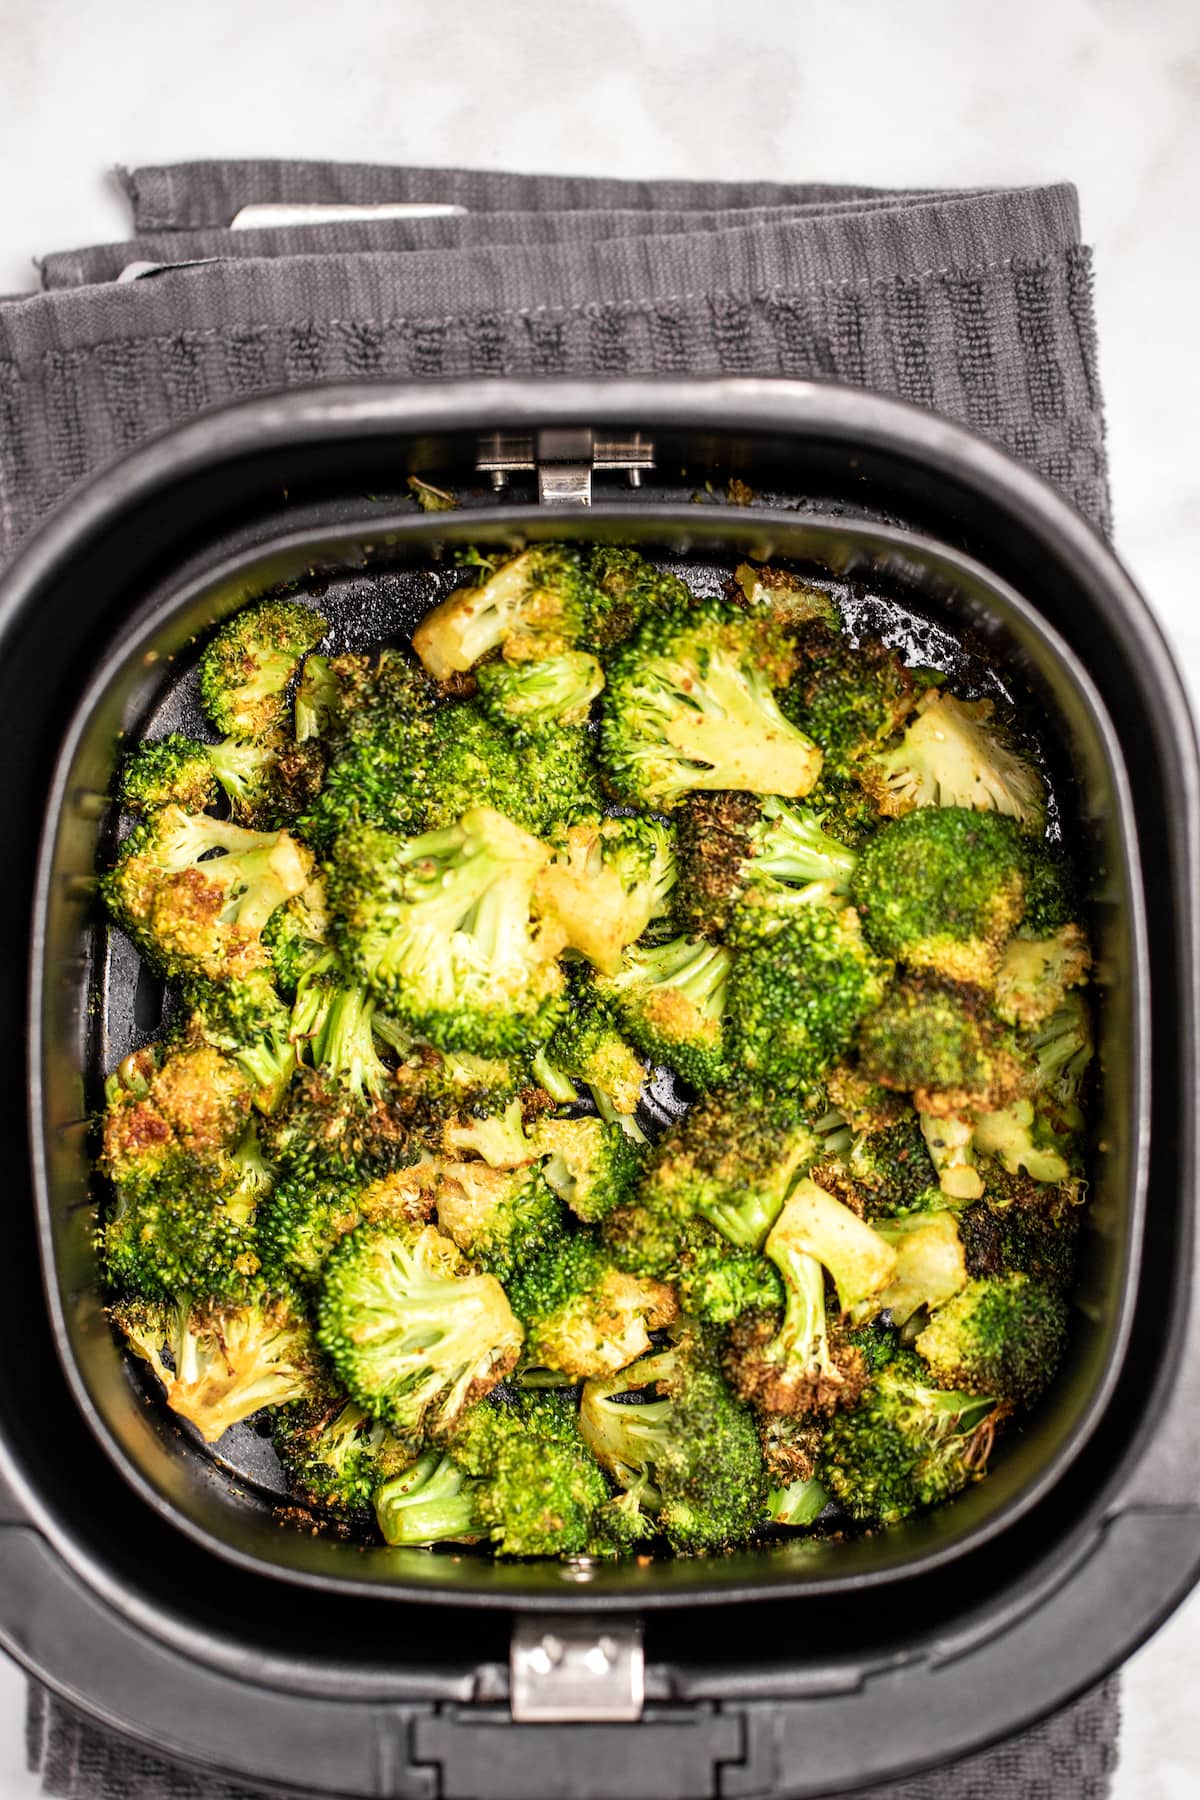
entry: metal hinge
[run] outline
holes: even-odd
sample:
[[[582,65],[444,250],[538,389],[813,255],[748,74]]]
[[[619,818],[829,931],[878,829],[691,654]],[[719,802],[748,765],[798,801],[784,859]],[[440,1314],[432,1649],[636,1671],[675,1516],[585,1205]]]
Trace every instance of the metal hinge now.
[[[640,1622],[619,1620],[602,1624],[595,1619],[543,1618],[519,1619],[514,1626],[510,1654],[510,1701],[513,1720],[519,1723],[624,1722],[641,1719],[644,1703],[644,1650]]]
[[[480,440],[476,463],[479,472],[489,474],[496,490],[504,489],[512,472],[537,472],[540,501],[549,504],[591,505],[593,474],[600,472],[623,472],[632,487],[640,485],[642,473],[654,467],[654,444],[639,433],[621,435],[593,431],[587,428],[552,428],[530,434],[492,433]]]

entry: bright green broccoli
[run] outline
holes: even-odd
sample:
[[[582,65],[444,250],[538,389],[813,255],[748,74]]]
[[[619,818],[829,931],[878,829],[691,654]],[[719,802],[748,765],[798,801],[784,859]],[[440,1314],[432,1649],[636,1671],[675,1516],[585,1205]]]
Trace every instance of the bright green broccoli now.
[[[972,1280],[937,1310],[916,1340],[916,1348],[937,1383],[1030,1406],[1040,1397],[1060,1362],[1067,1335],[1067,1307],[1060,1295],[1022,1273]]]
[[[553,1255],[564,1234],[564,1205],[537,1164],[506,1168],[465,1161],[444,1165],[437,1185],[437,1214],[439,1229],[451,1238],[480,1268],[506,1282],[532,1260],[543,1254]]]
[[[284,722],[286,711],[285,691],[303,656],[315,646],[327,629],[326,621],[306,607],[286,601],[267,601],[241,610],[219,627],[202,654],[199,665],[200,696],[206,714],[216,729],[237,738],[259,738]]]
[[[794,660],[785,635],[772,621],[710,600],[681,611],[652,616],[614,660],[602,704],[601,750],[607,774],[622,799],[662,809],[676,806],[685,793],[697,789],[730,789],[788,796],[804,795],[813,787],[822,765],[819,750],[781,713],[773,691],[787,681]]]
[[[533,1061],[531,1073],[557,1104],[571,1103],[580,1097],[576,1083],[587,1087],[603,1118],[628,1117],[635,1112],[649,1071],[619,1032],[593,983],[573,979],[569,986],[566,1014],[548,1043],[540,1048]]]
[[[500,814],[481,807],[465,814],[460,824],[408,840],[365,828],[342,837],[328,877],[337,938],[349,967],[389,1008],[444,1049],[505,1056],[549,1036],[563,1009],[564,978],[555,956],[561,940],[532,921],[533,884],[550,856],[547,848]]]
[[[585,1385],[579,1418],[581,1434],[596,1459],[627,1492],[640,1511],[654,1519],[676,1553],[691,1553],[731,1548],[747,1541],[764,1519],[767,1492],[762,1453],[751,1413],[734,1398],[721,1374],[713,1341],[699,1329],[689,1328],[668,1347],[651,1353],[607,1380],[591,1380]]]
[[[173,732],[162,739],[139,744],[123,767],[117,796],[124,810],[144,815],[173,803],[185,811],[197,813],[215,805],[222,793],[228,798],[233,819],[239,824],[261,826],[279,822],[271,815],[279,810],[279,798],[274,781],[280,743],[272,738],[256,741],[227,740],[219,744],[206,744]]]
[[[718,937],[729,932],[742,905],[769,909],[776,898],[786,904],[800,890],[814,883],[827,884],[831,892],[847,893],[857,854],[824,832],[822,817],[774,797],[732,792],[690,795],[679,809],[678,838],[679,875],[677,909],[682,924],[691,932]]]
[[[579,725],[587,719],[592,703],[604,686],[604,674],[596,657],[581,651],[568,651],[534,661],[508,662],[501,660],[481,664],[476,676],[481,704],[488,716],[498,724],[519,732],[535,732],[549,725]]]
[[[700,1090],[721,1083],[727,1073],[722,1025],[732,956],[728,950],[701,939],[680,937],[656,946],[632,946],[626,950],[619,973],[597,979],[597,988],[603,999],[612,1006],[631,1042],[655,1063],[669,1065]]]
[[[495,1277],[475,1272],[452,1241],[431,1226],[363,1225],[346,1236],[325,1265],[318,1312],[318,1338],[350,1396],[407,1440],[442,1440],[454,1429],[463,1413],[509,1373],[519,1354],[523,1334]]]
[[[591,547],[584,557],[591,585],[588,637],[604,657],[627,640],[647,616],[678,611],[691,605],[693,599],[685,583],[677,576],[660,570],[629,546],[599,544]]]
[[[288,1405],[276,1411],[271,1441],[292,1491],[307,1505],[354,1519],[370,1517],[374,1493],[380,1484],[407,1466],[408,1458],[403,1445],[383,1422],[371,1418],[360,1406],[341,1395]]]
[[[866,638],[856,644],[818,619],[800,626],[795,635],[796,667],[782,705],[788,717],[818,745],[829,773],[847,774],[899,728],[912,710],[916,700],[911,674],[897,654],[875,639]]]
[[[629,1274],[618,1267],[609,1254],[585,1234],[566,1238],[527,1264],[515,1270],[506,1287],[510,1304],[525,1330],[524,1362],[529,1366],[549,1369],[573,1382],[614,1372],[649,1349],[651,1331],[669,1324],[678,1309],[673,1289],[662,1282]]]
[[[587,1115],[567,1118],[540,1118],[530,1132],[531,1144],[543,1159],[542,1177],[576,1217],[586,1223],[598,1223],[629,1198],[642,1172],[644,1152],[619,1123]]]
[[[856,1408],[836,1415],[825,1433],[818,1465],[819,1478],[852,1519],[871,1525],[893,1526],[915,1512],[947,1500],[985,1473],[996,1430],[1007,1408],[994,1397],[937,1389],[922,1361],[910,1351],[900,1350],[878,1375]]]

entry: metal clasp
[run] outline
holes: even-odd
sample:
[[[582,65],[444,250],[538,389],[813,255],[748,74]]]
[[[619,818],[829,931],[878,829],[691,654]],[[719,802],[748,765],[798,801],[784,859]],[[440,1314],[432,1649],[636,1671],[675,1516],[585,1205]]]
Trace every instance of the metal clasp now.
[[[640,1622],[619,1620],[610,1623],[559,1617],[519,1619],[514,1626],[510,1654],[511,1717],[518,1723],[607,1722],[635,1721],[641,1718],[644,1704],[644,1649]]]
[[[537,471],[540,501],[546,504],[591,505],[593,475],[597,472],[624,472],[631,487],[640,485],[642,473],[654,467],[654,444],[637,432],[628,434],[598,433],[588,428],[548,428],[533,434],[492,433],[480,441],[476,464],[478,470],[491,476],[493,486],[499,491],[506,486],[511,473]]]

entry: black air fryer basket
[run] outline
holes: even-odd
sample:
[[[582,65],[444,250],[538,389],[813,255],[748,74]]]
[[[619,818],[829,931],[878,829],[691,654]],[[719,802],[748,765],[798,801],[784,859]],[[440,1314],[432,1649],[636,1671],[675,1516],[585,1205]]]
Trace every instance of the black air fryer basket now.
[[[342,387],[255,401],[167,434],[90,485],[42,531],[0,588],[0,726],[6,752],[4,925],[11,1161],[7,1292],[0,1330],[0,1641],[42,1679],[115,1728],[193,1763],[320,1794],[512,1797],[821,1795],[958,1755],[1067,1701],[1125,1657],[1185,1594],[1200,1567],[1200,1328],[1195,1321],[1197,762],[1191,724],[1175,670],[1145,605],[1099,538],[1051,489],[994,447],[932,416],[853,390],[789,382],[633,382]],[[319,604],[347,648],[402,635],[434,598],[455,546],[542,537],[630,540],[715,589],[738,559],[776,557],[831,576],[852,617],[982,690],[1009,692],[1035,715],[1056,798],[1076,825],[1098,958],[1100,1100],[1071,1353],[1053,1390],[981,1484],[929,1518],[853,1543],[784,1542],[725,1558],[606,1564],[517,1564],[343,1542],[280,1519],[264,1442],[245,1426],[210,1452],[154,1402],[105,1324],[91,1239],[90,1126],[104,1069],[155,1030],[161,995],[95,914],[93,868],[114,827],[107,794],[120,738],[188,722],[196,632],[281,583]],[[420,514],[406,491],[413,473],[460,493],[458,511]]]

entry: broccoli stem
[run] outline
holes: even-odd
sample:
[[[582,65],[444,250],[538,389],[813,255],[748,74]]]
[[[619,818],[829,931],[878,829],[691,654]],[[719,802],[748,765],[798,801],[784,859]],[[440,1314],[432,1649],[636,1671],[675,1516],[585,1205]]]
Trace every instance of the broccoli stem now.
[[[535,1080],[552,1099],[561,1104],[577,1101],[579,1097],[578,1090],[568,1076],[550,1062],[545,1044],[538,1048],[532,1061],[531,1070]]]
[[[846,848],[823,831],[819,819],[795,810],[773,796],[764,801],[759,823],[751,833],[753,854],[744,867],[747,881],[771,879],[791,884],[828,883],[835,892],[847,892],[858,859],[856,853]]]
[[[477,1484],[465,1477],[450,1457],[427,1451],[409,1470],[385,1483],[376,1492],[375,1503],[378,1522],[386,1542],[392,1546],[417,1546],[445,1540],[459,1540],[479,1535],[474,1496]]]

